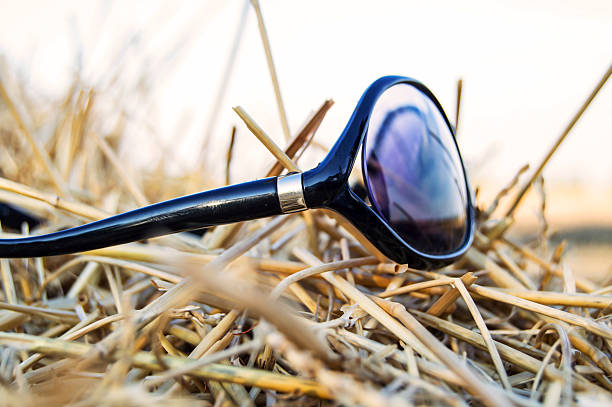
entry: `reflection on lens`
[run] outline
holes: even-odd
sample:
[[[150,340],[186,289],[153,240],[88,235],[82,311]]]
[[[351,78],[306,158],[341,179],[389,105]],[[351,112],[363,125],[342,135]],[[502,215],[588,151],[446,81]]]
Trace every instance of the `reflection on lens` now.
[[[451,132],[442,114],[430,98],[414,86],[407,84],[397,84],[382,93],[373,110],[365,140],[363,156],[365,177],[373,206],[376,210],[411,247],[423,253],[432,255],[451,254],[460,248],[466,238],[468,205],[467,188],[459,155]]]

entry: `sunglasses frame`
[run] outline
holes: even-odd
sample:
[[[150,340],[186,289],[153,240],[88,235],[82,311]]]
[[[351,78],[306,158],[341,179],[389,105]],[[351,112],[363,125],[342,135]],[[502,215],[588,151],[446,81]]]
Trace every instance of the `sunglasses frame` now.
[[[416,268],[437,268],[448,264],[463,255],[472,244],[474,232],[474,213],[471,188],[452,126],[437,99],[423,84],[411,78],[399,76],[386,76],[377,80],[364,92],[344,130],[323,161],[314,169],[303,173],[303,189],[307,208],[323,207],[330,209],[342,215],[370,242],[383,254],[401,264],[407,264]],[[442,115],[453,136],[453,141],[458,153],[465,182],[467,201],[467,229],[465,239],[459,248],[453,252],[445,254],[429,254],[416,250],[403,240],[377,211],[353,192],[349,185],[348,180],[359,151],[365,140],[371,113],[380,96],[389,88],[399,84],[408,84],[414,86],[431,100]],[[370,192],[366,178],[363,150],[361,155],[364,184],[372,203]]]
[[[14,239],[0,239],[0,257],[38,257],[74,253],[141,240],[164,235],[316,208],[326,208],[338,213],[348,220],[379,252],[396,262],[418,268],[436,268],[447,264],[464,254],[472,243],[474,230],[474,214],[470,186],[452,128],[438,101],[426,87],[416,80],[399,76],[386,76],[377,80],[364,92],[344,130],[325,158],[317,167],[303,173],[295,173],[227,186],[162,202],[94,222],[50,234]],[[389,88],[398,84],[409,84],[417,88],[433,101],[449,127],[461,162],[468,200],[466,237],[461,247],[452,253],[435,255],[419,252],[406,243],[378,213],[354,193],[347,182],[360,148],[365,139],[372,110],[380,95]]]

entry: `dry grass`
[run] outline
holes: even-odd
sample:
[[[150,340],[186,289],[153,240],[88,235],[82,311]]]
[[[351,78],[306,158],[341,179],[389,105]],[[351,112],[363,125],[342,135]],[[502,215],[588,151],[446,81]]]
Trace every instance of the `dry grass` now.
[[[427,272],[377,259],[356,235],[321,211],[218,227],[199,237],[183,234],[79,254],[39,259],[2,260],[0,304],[0,399],[3,405],[147,405],[251,406],[256,405],[362,405],[367,406],[464,405],[508,406],[609,405],[612,389],[612,325],[610,319],[612,290],[573,273],[566,264],[564,248],[546,244],[546,233],[537,248],[518,245],[506,236],[516,226],[496,207],[514,193],[507,215],[512,215],[554,151],[587,106],[587,102],[527,183],[521,184],[519,175],[490,202],[481,202],[475,244],[466,257],[450,267]],[[77,82],[52,109],[33,100],[20,100],[11,92],[19,83],[0,83],[0,147],[6,159],[0,160],[0,200],[26,209],[47,221],[37,230],[4,231],[4,237],[43,233],[107,216],[117,211],[197,191],[194,186],[207,184],[201,169],[178,177],[167,174],[161,166],[137,172],[116,153],[122,135],[120,122],[111,136],[100,134],[93,101],[97,91]],[[279,175],[283,167],[298,171],[297,162],[333,102],[325,102],[283,150],[277,146],[242,108],[234,109],[271,153],[269,175]],[[290,136],[269,44],[258,2],[254,2],[286,136]],[[56,123],[54,131],[44,139],[39,129],[43,124]],[[232,160],[233,134],[226,161]]]

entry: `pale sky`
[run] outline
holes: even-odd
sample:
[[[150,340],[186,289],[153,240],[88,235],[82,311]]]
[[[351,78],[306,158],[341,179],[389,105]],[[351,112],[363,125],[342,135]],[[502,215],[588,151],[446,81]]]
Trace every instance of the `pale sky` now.
[[[307,116],[327,98],[336,100],[316,137],[322,144],[331,145],[346,123],[361,93],[379,76],[396,74],[414,77],[428,86],[438,97],[452,121],[454,117],[457,78],[464,78],[459,144],[475,183],[489,178],[508,179],[525,163],[537,164],[612,62],[612,4],[609,0],[591,1],[298,1],[260,0],[291,129],[296,132]],[[102,89],[113,76],[121,85],[101,98],[98,108],[116,112],[120,106],[131,114],[123,152],[142,164],[170,152],[184,166],[194,161],[236,32],[245,1],[56,1],[5,1],[0,2],[0,54],[5,57],[11,75],[27,78],[33,94],[52,99],[67,88],[79,63],[85,82]],[[227,94],[218,119],[208,159],[222,161],[233,123],[239,126],[235,181],[249,179],[271,159],[230,109],[239,104],[282,146],[284,142],[279,117],[254,13],[250,9]],[[608,82],[544,173],[549,181],[576,181],[612,185],[612,84]],[[150,87],[150,92],[138,92],[138,83]],[[243,165],[248,158],[254,165]]]

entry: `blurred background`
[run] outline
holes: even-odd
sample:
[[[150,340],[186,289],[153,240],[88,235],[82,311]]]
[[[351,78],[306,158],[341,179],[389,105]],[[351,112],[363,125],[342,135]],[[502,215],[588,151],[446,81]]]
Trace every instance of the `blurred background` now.
[[[463,80],[460,119],[457,131],[460,148],[482,205],[487,206],[498,191],[528,162],[533,170],[577,111],[611,63],[612,5],[608,0],[524,1],[333,1],[298,1],[260,0],[261,7],[269,38],[291,134],[295,134],[316,109],[329,97],[335,102],[314,138],[322,147],[330,146],[340,134],[363,90],[379,76],[394,74],[410,76],[426,84],[438,97],[452,122],[456,119],[458,79]],[[121,137],[117,144],[120,159],[139,172],[158,170],[175,176],[200,170],[208,188],[225,183],[225,159],[233,126],[237,127],[230,181],[241,182],[265,173],[272,158],[230,108],[241,105],[281,147],[286,144],[256,17],[249,1],[26,1],[1,1],[0,26],[0,78],[37,137],[44,141],[57,125],[54,115],[74,87],[95,91],[95,120],[89,123],[101,137],[111,137],[121,121]],[[519,210],[515,233],[518,239],[532,239],[545,229],[540,213],[544,196],[547,226],[555,244],[565,238],[569,244],[568,260],[575,270],[601,280],[612,274],[612,84],[606,84],[544,171],[544,193],[532,191]],[[316,164],[324,155],[324,148],[313,147],[301,161],[302,169]],[[10,179],[10,157],[3,156],[3,176]]]

